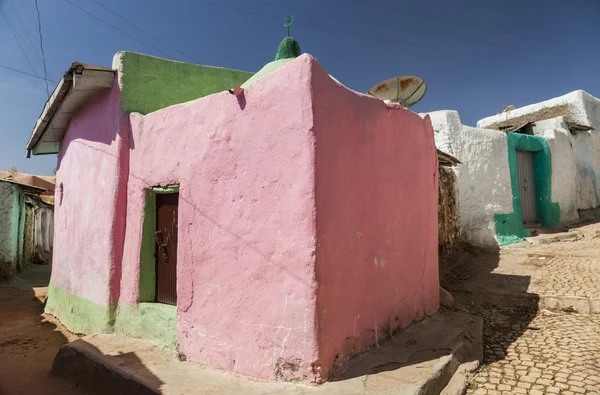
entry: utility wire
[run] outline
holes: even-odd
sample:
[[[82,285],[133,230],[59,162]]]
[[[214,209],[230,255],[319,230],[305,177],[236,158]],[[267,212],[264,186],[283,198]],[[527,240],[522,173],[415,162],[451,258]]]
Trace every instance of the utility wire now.
[[[375,4],[371,1],[357,0],[345,0],[347,1],[351,1],[358,4],[362,4],[379,8],[386,10],[392,10],[400,12],[404,14],[414,15],[423,18],[437,21],[441,21],[472,28],[479,30],[486,30],[493,33],[504,34],[510,35],[519,39],[520,40],[524,38],[524,37],[530,39],[548,43],[562,45],[560,42],[546,38],[537,36],[533,36],[530,34],[523,36],[512,33],[510,29],[494,29],[484,25],[478,25],[456,20],[428,14],[407,10],[403,8],[394,7]],[[596,50],[600,50],[600,48],[595,48],[591,47],[588,49]],[[522,33],[521,29],[518,33]]]
[[[399,27],[395,25],[394,26],[376,23],[365,20],[348,18],[317,11],[271,3],[267,1],[259,0],[251,0],[251,2],[262,4],[267,6],[274,7],[319,15],[327,18],[331,18],[356,23],[360,23],[380,28],[381,27],[407,33],[431,37],[425,33]],[[459,41],[480,46],[483,45],[505,49],[530,53],[536,53],[553,56],[563,56],[561,54],[538,50],[493,43],[489,43],[457,37],[443,37],[446,39],[455,41]],[[594,57],[582,55],[577,55],[577,57],[595,60],[600,60],[600,57]]]
[[[176,52],[180,55],[194,62],[194,63],[198,63],[198,61],[182,52],[177,49],[169,44],[154,36],[150,33],[142,28],[136,25],[118,13],[112,10],[97,0],[92,0],[106,10],[119,18],[125,22],[139,31],[145,34],[156,41]]]
[[[162,51],[143,41],[121,29],[115,26],[84,9],[78,5],[69,0],[63,0],[70,4],[86,14],[91,17],[116,30],[142,44],[146,46],[167,57],[171,57],[170,55]]]
[[[29,76],[36,78],[40,80],[43,80],[56,83],[57,81],[50,79],[46,79],[30,73],[10,67],[3,65],[0,64],[0,68],[6,69],[14,72]]]
[[[391,40],[384,36],[375,36],[362,33],[358,33],[352,30],[342,31],[335,29],[306,22],[300,22],[296,21],[294,25],[301,25],[313,27],[317,29],[329,31],[346,35],[352,35],[357,37],[369,39],[380,42],[385,41],[395,44],[399,43],[395,40]],[[187,0],[197,3],[205,4],[209,6],[223,9],[232,10],[245,14],[251,14],[274,20],[281,21],[281,18],[266,14],[223,5],[210,3],[203,0]],[[435,50],[445,51],[453,54],[457,51],[451,48],[431,45],[429,44],[418,44],[407,41],[402,41],[402,47],[409,46],[422,49],[425,48],[429,48]],[[502,57],[482,56],[478,55],[477,59],[486,59],[501,62],[506,62],[506,58]],[[511,62],[525,63],[539,66],[539,62],[526,60],[521,58],[511,59]],[[564,65],[550,62],[544,62],[545,66],[551,65],[557,67],[564,68]],[[409,33],[413,33],[411,30]]]
[[[41,77],[38,76],[29,59],[26,54],[24,49],[19,40],[13,28],[5,14],[0,7],[0,13],[4,18],[8,25],[17,43],[26,59],[26,60],[34,75],[38,78],[43,89],[45,87],[44,86],[41,80]]]
[[[43,61],[44,79],[46,90],[48,96],[50,95],[47,78],[47,71],[45,55],[43,44],[43,38],[41,24],[41,20],[40,13],[38,5],[38,0],[34,0],[37,13],[38,26],[38,30],[40,43],[40,47]]]
[[[26,36],[31,46],[34,50],[33,52],[36,57],[36,61],[37,59],[41,66],[41,62],[42,60],[40,56],[35,49],[36,47],[31,38],[21,19],[12,0],[8,0],[11,5],[18,20],[20,25],[25,33]]]
[[[23,0],[19,0],[19,2],[25,11],[25,13],[28,17],[28,18],[31,22],[33,24],[34,28],[37,28],[37,24],[34,20],[29,11],[23,2]],[[60,63],[55,56],[53,51],[51,47],[46,43],[45,47],[48,52],[54,61],[56,65],[59,65]]]

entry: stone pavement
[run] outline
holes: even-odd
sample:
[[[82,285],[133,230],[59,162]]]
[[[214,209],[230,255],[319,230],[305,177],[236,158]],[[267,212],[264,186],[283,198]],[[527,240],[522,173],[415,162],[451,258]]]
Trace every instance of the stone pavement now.
[[[534,395],[551,394],[600,394],[600,317],[566,312],[555,313],[545,312],[536,315],[526,328],[517,327],[500,334],[494,343],[486,345],[484,363],[475,376],[468,389],[467,394],[530,394]]]
[[[484,362],[471,379],[466,394],[566,394],[600,394],[600,281],[600,224],[591,224],[569,231],[578,233],[576,237],[545,238],[543,243],[530,243],[503,249],[499,252],[476,252],[451,274],[443,278],[444,285],[452,291],[462,308],[484,318]]]

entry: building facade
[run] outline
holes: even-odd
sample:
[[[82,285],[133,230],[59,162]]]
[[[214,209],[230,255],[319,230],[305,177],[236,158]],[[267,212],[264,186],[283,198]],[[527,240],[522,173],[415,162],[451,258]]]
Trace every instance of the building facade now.
[[[46,309],[71,330],[79,333],[114,332],[148,339],[176,350],[190,359],[238,373],[269,379],[322,381],[343,368],[350,358],[383,340],[396,330],[438,310],[439,301],[437,215],[438,166],[431,122],[408,110],[350,90],[331,78],[313,56],[296,52],[294,39],[281,44],[295,46],[283,52],[288,59],[243,86],[249,74],[220,68],[210,90],[194,90],[196,97],[176,96],[178,90],[162,79],[183,85],[202,80],[206,68],[129,53],[117,53],[112,70],[77,65],[70,70],[72,82],[61,97],[47,105],[27,148],[33,153],[58,151],[53,270]],[[77,105],[76,83],[96,91],[65,124],[68,109]],[[69,125],[61,131],[47,128],[55,123]],[[178,68],[196,70],[186,74]],[[85,82],[86,73],[95,80]]]

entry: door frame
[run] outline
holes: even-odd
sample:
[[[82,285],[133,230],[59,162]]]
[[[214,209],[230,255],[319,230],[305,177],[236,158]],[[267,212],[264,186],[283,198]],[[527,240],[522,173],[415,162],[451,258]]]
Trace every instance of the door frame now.
[[[172,184],[164,186],[156,186],[146,189],[142,223],[142,235],[140,255],[139,280],[139,293],[138,302],[148,302],[155,303],[156,295],[156,261],[155,257],[156,251],[156,246],[154,234],[156,230],[156,195],[161,194],[168,194],[179,193],[179,184]]]
[[[507,132],[507,145],[512,197],[513,212],[509,214],[494,214],[494,220],[496,227],[496,234],[500,245],[510,244],[522,240],[522,238],[530,236],[530,231],[523,226],[522,219],[522,203],[518,181],[518,174],[516,154],[517,150],[529,152],[533,152],[534,177],[536,192],[536,212],[539,223],[546,228],[552,228],[560,223],[560,208],[558,203],[552,201],[552,158],[550,148],[547,140],[541,136],[529,135],[512,132]]]
[[[536,153],[517,149],[515,152],[517,164],[517,168],[519,192],[521,200],[521,209],[522,221],[525,227],[529,228],[532,227],[539,226],[539,222],[537,210],[537,201],[539,198],[537,191],[535,176],[535,171],[534,158]],[[528,213],[532,211],[535,216],[534,221],[525,222],[523,214],[526,208],[529,208]],[[528,189],[533,187],[533,202],[526,201],[526,198],[531,196],[530,191],[523,196],[524,181],[530,184],[525,186]],[[532,179],[526,178],[531,175]],[[530,164],[532,168],[528,168]],[[535,210],[531,210],[532,207]]]

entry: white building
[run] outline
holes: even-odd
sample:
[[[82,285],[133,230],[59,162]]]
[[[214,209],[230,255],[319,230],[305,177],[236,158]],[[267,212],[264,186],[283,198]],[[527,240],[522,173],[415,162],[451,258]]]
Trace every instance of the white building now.
[[[579,219],[578,210],[600,207],[600,100],[580,90],[544,102],[512,110],[480,120],[476,128],[463,125],[457,111],[438,111],[430,113],[435,133],[436,144],[438,148],[458,158],[463,163],[456,168],[459,194],[459,209],[462,236],[465,241],[480,247],[492,247],[517,242],[530,235],[530,228],[541,227],[553,227]]]

